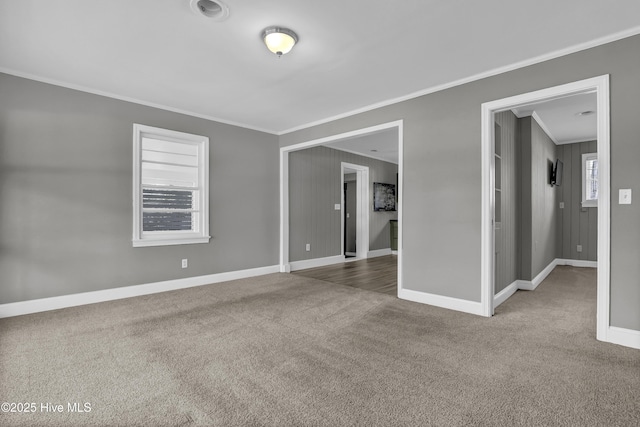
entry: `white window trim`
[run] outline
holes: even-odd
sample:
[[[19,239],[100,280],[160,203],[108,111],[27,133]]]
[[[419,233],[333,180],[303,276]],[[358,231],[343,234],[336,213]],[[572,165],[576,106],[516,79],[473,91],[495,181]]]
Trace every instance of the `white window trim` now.
[[[133,128],[133,232],[132,241],[133,247],[140,247],[208,243],[210,239],[209,232],[209,138],[207,137],[159,128],[134,123]],[[200,212],[198,226],[198,232],[169,233],[152,236],[142,233],[142,219],[141,150],[143,135],[170,141],[197,144],[199,148],[199,188],[199,200]]]
[[[597,153],[586,153],[582,154],[582,164],[581,195],[582,193],[581,206],[584,207],[598,207],[598,200],[586,200],[587,172],[586,167],[586,163],[588,160],[597,159],[598,157]]]

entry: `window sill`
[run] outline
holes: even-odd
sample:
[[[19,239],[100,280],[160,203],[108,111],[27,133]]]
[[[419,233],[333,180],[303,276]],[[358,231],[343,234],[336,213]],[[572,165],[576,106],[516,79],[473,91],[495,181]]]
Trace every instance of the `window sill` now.
[[[209,243],[210,236],[205,236],[203,237],[198,237],[174,239],[148,239],[132,240],[133,247],[141,247],[162,246],[175,245],[192,244],[196,244]]]

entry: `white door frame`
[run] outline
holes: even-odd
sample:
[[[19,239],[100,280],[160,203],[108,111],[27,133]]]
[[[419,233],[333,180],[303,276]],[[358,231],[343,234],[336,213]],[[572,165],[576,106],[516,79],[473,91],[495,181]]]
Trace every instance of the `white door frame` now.
[[[369,208],[370,204],[369,191],[369,167],[343,162],[341,164],[341,189],[344,189],[344,177],[346,168],[347,169],[356,171],[356,259],[362,259],[367,258],[369,247]],[[344,191],[341,191],[341,207],[342,211],[341,220],[341,254],[345,255],[344,240],[345,227],[344,212],[345,206]]]
[[[403,289],[402,273],[403,247],[403,212],[402,207],[404,198],[403,193],[403,119],[361,129],[300,143],[280,148],[280,272],[291,272],[289,257],[289,153],[315,146],[325,145],[334,141],[373,133],[392,128],[398,128],[398,153],[399,151],[397,200],[398,218],[398,239],[397,272],[398,293]]]
[[[598,206],[597,291],[597,340],[610,341],[610,208],[611,201],[610,180],[610,119],[609,96],[609,74],[588,79],[502,99],[482,104],[482,171],[481,260],[481,304],[483,316],[492,316],[494,312],[494,249],[495,191],[494,135],[495,113],[525,104],[530,104],[581,93],[595,92],[597,97],[597,137],[599,196]]]

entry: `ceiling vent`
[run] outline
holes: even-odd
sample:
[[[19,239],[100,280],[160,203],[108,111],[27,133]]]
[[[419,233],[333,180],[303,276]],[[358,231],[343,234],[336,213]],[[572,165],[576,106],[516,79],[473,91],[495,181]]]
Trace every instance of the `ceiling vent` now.
[[[222,21],[227,19],[229,15],[229,10],[228,6],[219,0],[190,0],[190,5],[192,10],[197,13],[207,18],[217,21]]]

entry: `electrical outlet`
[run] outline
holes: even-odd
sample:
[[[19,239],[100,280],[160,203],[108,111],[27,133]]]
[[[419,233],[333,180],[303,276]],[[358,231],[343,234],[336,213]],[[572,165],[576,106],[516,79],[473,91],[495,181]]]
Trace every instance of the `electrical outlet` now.
[[[310,251],[311,246],[310,243],[307,243],[305,249],[306,251]]]
[[[580,253],[582,252],[582,245],[577,245],[577,252]]]
[[[184,269],[188,267],[188,259],[182,259],[181,264],[182,268]]]

